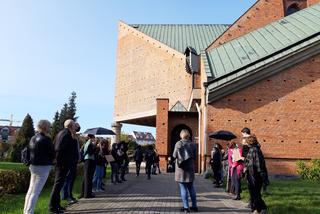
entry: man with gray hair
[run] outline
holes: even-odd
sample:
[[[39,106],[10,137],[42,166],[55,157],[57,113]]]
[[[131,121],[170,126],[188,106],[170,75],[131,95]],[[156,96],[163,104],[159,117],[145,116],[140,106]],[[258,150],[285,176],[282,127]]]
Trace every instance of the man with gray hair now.
[[[55,179],[53,188],[51,194],[49,206],[49,211],[52,213],[64,213],[64,209],[60,204],[60,192],[63,186],[68,172],[72,167],[75,158],[74,155],[74,140],[73,136],[75,131],[75,121],[69,119],[64,122],[64,129],[58,133],[54,141],[54,146],[56,154],[55,156],[56,160],[55,169]]]

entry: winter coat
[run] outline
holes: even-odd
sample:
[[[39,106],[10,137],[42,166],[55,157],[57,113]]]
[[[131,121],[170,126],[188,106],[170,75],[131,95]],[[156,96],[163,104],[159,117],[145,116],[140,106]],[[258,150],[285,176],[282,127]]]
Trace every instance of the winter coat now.
[[[192,182],[194,181],[195,171],[195,166],[194,166],[196,155],[196,146],[192,141],[188,140],[179,140],[175,145],[173,156],[176,160],[175,169],[175,181],[180,182]],[[189,158],[185,163],[183,168],[178,167],[178,162],[177,157],[178,159],[178,153],[181,148],[186,150],[188,153],[192,158]]]

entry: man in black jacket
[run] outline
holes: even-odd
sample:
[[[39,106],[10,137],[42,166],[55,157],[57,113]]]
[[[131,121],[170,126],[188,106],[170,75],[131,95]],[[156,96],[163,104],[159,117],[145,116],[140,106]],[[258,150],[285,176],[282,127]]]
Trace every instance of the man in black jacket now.
[[[81,127],[80,127],[79,123],[75,123],[75,132],[73,135],[74,140],[72,152],[72,156],[74,157],[74,160],[70,166],[70,168],[68,172],[67,173],[65,181],[63,187],[61,194],[62,192],[62,198],[63,200],[67,200],[69,204],[72,204],[77,202],[78,201],[74,198],[72,193],[74,181],[75,181],[77,170],[77,166],[79,159],[80,154],[79,156],[80,149],[79,142],[78,138],[75,133],[80,131]]]
[[[56,151],[55,178],[54,185],[51,193],[49,205],[49,211],[52,213],[63,213],[64,208],[61,207],[60,202],[60,192],[63,186],[66,176],[68,172],[72,166],[76,157],[74,146],[74,140],[73,136],[75,132],[75,123],[73,120],[69,119],[64,122],[64,129],[58,133],[55,139],[54,143],[55,153]]]

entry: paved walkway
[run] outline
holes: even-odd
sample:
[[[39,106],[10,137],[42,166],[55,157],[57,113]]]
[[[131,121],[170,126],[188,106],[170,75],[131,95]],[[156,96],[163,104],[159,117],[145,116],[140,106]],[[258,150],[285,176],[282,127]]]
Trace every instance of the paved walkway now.
[[[114,185],[109,183],[106,187],[106,192],[100,193],[96,193],[96,198],[90,199],[82,199],[77,203],[68,208],[68,213],[76,214],[87,213],[93,214],[94,213],[141,213],[145,214],[158,213],[180,213],[180,208],[182,205],[179,195],[179,189],[177,184],[174,180],[174,174],[168,174],[154,175],[151,180],[147,180],[144,174],[140,175],[140,177],[136,177],[132,174],[130,174],[125,177],[129,180],[122,184]],[[197,176],[196,179],[195,186],[197,193],[197,198],[199,210],[200,213],[220,213],[226,214],[249,213],[249,210],[244,208],[245,204],[240,201],[234,201],[220,188],[214,188],[210,180],[203,179],[201,176]]]

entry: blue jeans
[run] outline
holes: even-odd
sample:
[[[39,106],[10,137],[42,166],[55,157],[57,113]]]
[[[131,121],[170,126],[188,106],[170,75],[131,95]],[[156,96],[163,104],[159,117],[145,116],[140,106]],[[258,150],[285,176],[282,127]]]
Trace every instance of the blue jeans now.
[[[185,183],[179,182],[180,192],[181,194],[181,198],[183,203],[183,207],[185,208],[189,208],[188,197],[188,192],[189,192],[191,199],[192,203],[192,207],[197,207],[196,193],[192,182]]]
[[[96,165],[93,181],[93,189],[100,190],[102,189],[102,182],[104,171],[104,166]]]

